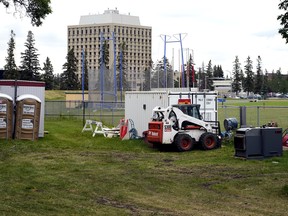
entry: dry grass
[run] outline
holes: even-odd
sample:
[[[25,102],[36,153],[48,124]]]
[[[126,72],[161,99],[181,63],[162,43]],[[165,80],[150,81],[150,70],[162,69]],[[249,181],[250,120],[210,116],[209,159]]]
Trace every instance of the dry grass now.
[[[45,100],[65,100],[65,91],[59,90],[46,90],[45,93]]]

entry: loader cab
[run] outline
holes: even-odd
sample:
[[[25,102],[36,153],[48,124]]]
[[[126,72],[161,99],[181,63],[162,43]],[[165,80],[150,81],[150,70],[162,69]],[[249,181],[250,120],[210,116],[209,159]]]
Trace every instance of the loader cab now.
[[[177,105],[172,105],[172,107],[175,107],[179,109],[185,114],[198,119],[202,120],[202,116],[200,114],[200,105],[198,104],[175,104]]]

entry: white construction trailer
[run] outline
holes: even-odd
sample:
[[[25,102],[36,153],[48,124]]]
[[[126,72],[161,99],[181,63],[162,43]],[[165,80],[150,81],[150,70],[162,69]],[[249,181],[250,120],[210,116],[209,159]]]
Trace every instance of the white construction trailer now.
[[[183,103],[200,104],[200,113],[205,121],[218,121],[218,113],[217,92],[184,92],[162,91],[129,91],[125,93],[125,119],[130,119],[134,122],[134,126],[137,131],[138,136],[142,136],[142,133],[148,129],[148,123],[151,119],[152,115],[152,111],[157,105],[164,108],[176,104]]]

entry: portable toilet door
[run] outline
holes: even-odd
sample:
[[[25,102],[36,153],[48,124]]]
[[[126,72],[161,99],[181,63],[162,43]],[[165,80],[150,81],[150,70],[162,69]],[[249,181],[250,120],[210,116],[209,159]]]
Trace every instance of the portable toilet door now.
[[[38,139],[39,129],[40,116],[41,104],[41,100],[37,97],[33,95],[27,94],[26,94],[19,96],[16,100],[16,129],[15,138],[18,139],[23,139],[34,140]]]
[[[13,99],[8,95],[0,93],[0,139],[10,139],[12,138],[13,128]]]

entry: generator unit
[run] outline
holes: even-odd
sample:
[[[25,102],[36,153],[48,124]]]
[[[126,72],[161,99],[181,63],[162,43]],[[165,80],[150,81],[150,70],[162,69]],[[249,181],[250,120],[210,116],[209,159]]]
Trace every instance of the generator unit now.
[[[283,151],[282,144],[282,128],[274,127],[264,127],[260,128],[241,128],[237,130],[234,139],[235,157],[241,157],[249,159],[259,159],[269,157],[278,156],[282,156]]]

